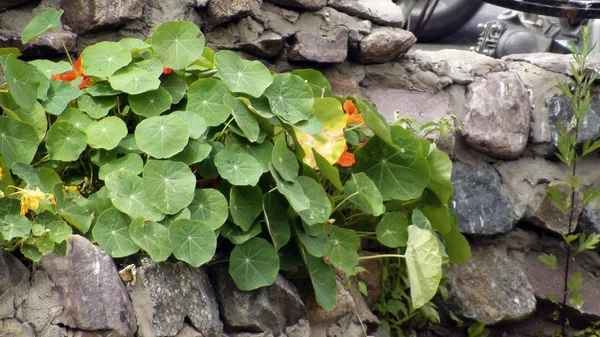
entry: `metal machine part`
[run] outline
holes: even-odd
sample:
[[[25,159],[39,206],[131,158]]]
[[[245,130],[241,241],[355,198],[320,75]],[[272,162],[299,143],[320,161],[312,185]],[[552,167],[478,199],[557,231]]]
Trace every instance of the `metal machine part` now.
[[[471,50],[491,57],[500,58],[507,55],[521,53],[527,53],[551,51],[553,40],[549,37],[536,30],[530,29],[524,26],[507,21],[494,20],[479,26],[484,28],[479,38],[476,46],[471,48]]]

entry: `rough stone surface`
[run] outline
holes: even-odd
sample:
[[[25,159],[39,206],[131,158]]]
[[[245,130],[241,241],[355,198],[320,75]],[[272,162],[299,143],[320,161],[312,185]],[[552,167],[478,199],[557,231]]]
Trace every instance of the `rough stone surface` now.
[[[600,234],[600,206],[597,202],[595,203],[586,205],[581,214],[579,218],[578,225],[580,230],[588,235],[593,233]]]
[[[57,34],[55,33],[48,33],[41,36],[24,45],[21,42],[21,38],[20,31],[6,30],[0,30],[0,48],[11,47],[18,48],[25,57],[39,57],[51,55],[64,54],[65,52],[64,48]],[[63,40],[69,52],[77,52],[76,43],[77,35],[70,32],[60,32],[58,33]]]
[[[311,284],[305,281],[295,283],[296,285],[308,312],[308,318],[311,324],[311,326],[326,323],[327,326],[350,313],[356,308],[356,305],[349,290],[338,280],[336,287],[336,303],[333,309],[329,311],[325,311],[316,301]]]
[[[328,5],[342,12],[368,20],[382,25],[398,27],[403,27],[405,18],[400,7],[391,0],[328,0]]]
[[[205,270],[194,268],[182,262],[173,263],[169,262],[156,263],[145,256],[139,260],[137,282],[131,289],[130,294],[136,314],[138,318],[139,334],[145,337],[164,336],[173,336],[183,328],[185,317],[189,318],[189,323],[205,337],[215,337],[220,336],[223,328],[219,316],[219,311],[212,286]]]
[[[248,331],[269,333],[278,336],[285,333],[286,328],[297,324],[302,320],[307,318],[306,309],[293,284],[278,275],[274,283],[270,286],[251,291],[239,291],[225,267],[217,265],[210,269],[210,275],[221,310],[221,316],[226,327],[232,331]]]
[[[560,133],[557,125],[561,125],[567,127],[570,125],[573,117],[573,111],[570,105],[569,99],[565,96],[556,96],[548,99],[546,103],[548,110],[552,144],[556,145]],[[600,139],[600,96],[596,94],[591,103],[590,109],[581,124],[577,140],[580,145],[587,140],[595,141]]]
[[[62,311],[56,314],[55,321],[70,327],[85,330],[113,330],[121,336],[131,336],[135,333],[137,324],[132,305],[125,287],[118,274],[117,269],[113,261],[105,252],[82,236],[74,235],[68,240],[68,249],[65,257],[58,257],[52,254],[45,256],[40,262],[41,269],[47,273],[51,281],[55,284],[54,289],[60,296],[60,303],[64,307]]]
[[[261,0],[246,0],[211,0],[208,4],[208,13],[213,24],[216,25],[231,21],[238,18],[251,14],[262,2]]]
[[[268,32],[251,41],[245,42],[240,42],[239,49],[261,58],[270,59],[277,57],[280,53],[284,46],[284,40],[282,36],[272,32]]]
[[[568,70],[569,64],[574,62],[572,55],[568,54],[542,53],[532,53],[528,54],[515,54],[506,56],[501,59],[507,62],[526,62],[549,71],[566,75],[571,75],[570,71]],[[586,68],[588,71],[593,72],[600,68],[600,59],[590,59]]]
[[[352,49],[356,49],[360,40],[366,35],[371,32],[372,26],[371,22],[353,17],[329,7],[327,7],[315,12],[306,12],[301,15],[293,28],[293,32],[306,32],[313,33],[324,36],[330,35],[338,30],[342,27],[347,29],[348,33],[348,47]]]
[[[528,221],[539,227],[559,233],[569,233],[569,214],[563,213],[555,207],[547,194],[545,194],[543,199],[537,206],[533,215],[527,219]],[[548,186],[559,189],[565,198],[568,195],[570,187],[566,182],[560,181],[552,181]],[[573,219],[578,219],[581,212],[581,206],[574,209]],[[577,206],[579,204],[581,197],[580,195],[576,195]]]
[[[461,233],[469,234],[490,235],[507,232],[511,230],[515,221],[515,215],[508,199],[502,189],[498,173],[488,165],[470,165],[459,162],[454,162],[452,178],[453,188],[453,197],[458,218],[458,228]]]
[[[10,8],[18,6],[25,3],[29,1],[30,0],[0,0],[0,11],[3,11]]]
[[[32,325],[36,332],[39,333],[47,329],[50,323],[59,323],[56,317],[64,310],[60,296],[54,284],[43,270],[38,270],[33,275],[31,279],[31,286],[20,296],[16,296],[15,301],[16,312],[15,317],[22,322],[26,322]]]
[[[382,89],[377,88],[364,90],[371,101],[377,106],[379,112],[385,117],[388,122],[392,122],[396,119],[395,112],[397,111],[400,117],[408,117],[416,120],[421,123],[437,120],[444,117],[448,117],[451,111],[450,106],[450,98],[448,93],[441,91],[433,94],[402,89]]]
[[[361,89],[359,83],[362,76],[361,74],[354,74],[344,71],[347,69],[338,69],[342,67],[333,66],[323,71],[323,75],[327,78],[331,85],[332,91],[335,95],[340,96],[353,96],[362,97]],[[340,65],[343,66],[348,63],[345,63]]]
[[[16,258],[11,254],[0,250],[0,300],[4,301],[5,297],[12,296],[16,287],[23,283],[28,281],[29,277],[29,270]],[[0,316],[1,319],[9,316]]]
[[[267,0],[277,5],[290,8],[304,10],[318,10],[322,8],[327,4],[327,0]]]
[[[534,312],[536,307],[536,301],[533,288],[529,282],[523,269],[508,257],[505,250],[492,246],[486,246],[471,244],[472,258],[465,264],[453,266],[446,275],[448,279],[450,299],[448,306],[455,314],[472,319],[482,321],[487,325],[507,321],[521,320]]]
[[[34,331],[30,324],[22,323],[15,319],[6,319],[4,320],[0,320],[0,337],[34,337]]]
[[[531,105],[529,101],[529,96],[525,87],[516,74],[510,72],[490,73],[484,78],[480,78],[468,86],[466,114],[464,125],[461,131],[466,140],[467,144],[473,148],[490,156],[503,159],[515,159],[524,151],[527,144],[530,126]]]
[[[340,27],[333,32],[331,36],[321,36],[313,33],[301,32],[296,33],[295,41],[288,53],[288,59],[291,61],[306,61],[324,63],[339,63],[345,61],[347,54],[348,30],[344,27]]]
[[[410,32],[399,28],[385,27],[375,28],[366,36],[360,41],[357,56],[358,61],[363,64],[380,63],[384,63],[396,58],[410,49],[416,41],[415,36]]]
[[[64,23],[70,27],[75,33],[80,34],[109,27],[121,25],[127,21],[137,19],[142,16],[142,12],[147,0],[126,0],[122,1],[108,0],[71,0],[62,2],[61,7],[65,11],[62,17]]]

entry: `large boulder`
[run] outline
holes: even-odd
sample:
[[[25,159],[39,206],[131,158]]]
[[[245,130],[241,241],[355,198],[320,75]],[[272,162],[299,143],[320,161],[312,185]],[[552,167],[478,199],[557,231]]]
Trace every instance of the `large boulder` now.
[[[121,1],[109,0],[70,0],[62,2],[61,6],[64,11],[62,18],[64,23],[70,27],[75,33],[80,34],[109,27],[119,26],[131,20],[138,19],[142,16],[143,9],[146,4],[147,0],[125,0]]]
[[[74,235],[69,239],[66,256],[61,257],[51,254],[44,257],[39,261],[40,269],[46,273],[53,284],[53,289],[59,294],[62,311],[56,313],[54,321],[72,328],[91,331],[102,330],[113,331],[115,336],[133,336],[137,329],[136,317],[127,291],[124,284],[120,278],[115,264],[111,257],[98,247],[80,235]]]
[[[23,45],[21,41],[21,32],[13,30],[0,30],[0,48],[11,47],[19,49],[24,56],[29,57],[37,57],[61,54],[65,54],[64,43],[69,52],[77,52],[76,43],[77,35],[73,33],[64,31],[56,33],[53,32],[44,34]]]
[[[360,41],[357,56],[358,61],[363,64],[380,63],[384,63],[394,59],[400,55],[408,51],[416,41],[415,36],[410,32],[399,28],[387,27],[375,28],[366,36]]]
[[[328,6],[332,7],[342,12],[386,26],[403,27],[405,20],[400,7],[391,0],[328,0]]]
[[[211,0],[208,4],[208,13],[213,25],[217,25],[234,20],[234,19],[246,16],[257,10],[262,2],[261,0]]]
[[[205,269],[198,269],[182,262],[175,263],[171,262],[156,263],[147,257],[142,257],[137,264],[137,282],[131,287],[130,294],[138,321],[138,336],[143,337],[172,336],[189,330],[198,332],[205,337],[220,337],[223,329],[219,316],[219,310],[215,295]],[[183,325],[186,318],[191,326]]]
[[[498,72],[489,74],[476,80],[468,86],[466,113],[464,124],[461,132],[469,146],[487,155],[502,159],[515,159],[524,151],[527,144],[530,126],[530,120],[531,106],[526,88],[517,75],[511,72]]]
[[[506,250],[497,247],[471,244],[472,256],[466,264],[452,266],[446,274],[448,281],[450,299],[447,306],[456,314],[470,319],[477,320],[489,325],[507,321],[518,321],[524,319],[536,310],[536,300],[533,287],[528,281],[525,271],[507,255]]]
[[[28,286],[30,273],[28,269],[16,258],[8,252],[0,251],[0,319],[13,317],[15,308],[14,301],[16,293],[18,288],[24,286]]]
[[[302,32],[296,33],[294,42],[288,53],[288,60],[293,61],[306,61],[324,63],[339,63],[344,61],[347,55],[348,35],[348,30],[344,27],[339,27],[330,33],[332,35],[322,36],[314,33]]]

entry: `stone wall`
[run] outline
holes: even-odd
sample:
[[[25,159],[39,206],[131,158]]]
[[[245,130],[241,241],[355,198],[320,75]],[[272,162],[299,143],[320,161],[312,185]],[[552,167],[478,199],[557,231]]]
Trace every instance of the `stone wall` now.
[[[545,319],[553,309],[547,296],[562,293],[561,274],[544,267],[537,257],[544,252],[557,255],[559,268],[564,268],[566,251],[558,232],[565,231],[566,217],[554,210],[544,194],[547,185],[559,185],[569,172],[554,156],[558,124],[568,126],[572,115],[568,102],[556,87],[557,80],[571,81],[568,71],[569,56],[547,54],[517,55],[498,60],[464,51],[447,50],[432,52],[414,50],[404,55],[416,39],[401,28],[404,19],[390,0],[127,0],[0,0],[0,46],[18,46],[28,58],[62,53],[58,41],[48,35],[22,47],[18,33],[33,16],[51,7],[65,9],[62,35],[71,51],[77,52],[93,42],[131,37],[147,37],[152,29],[166,20],[189,20],[201,26],[210,47],[235,49],[249,58],[261,58],[274,70],[283,71],[304,66],[323,70],[337,95],[357,95],[372,99],[389,121],[393,121],[395,111],[423,122],[455,114],[457,131],[442,147],[454,158],[453,187],[460,229],[471,241],[473,256],[469,263],[448,270],[449,302],[440,305],[443,320],[446,309],[463,318],[484,321],[497,336],[537,336],[550,334],[557,326]],[[279,276],[274,286],[248,293],[237,291],[223,266],[194,269],[182,263],[155,264],[144,257],[134,261],[117,261],[121,267],[133,262],[138,267],[136,282],[122,283],[114,261],[82,237],[74,236],[66,258],[46,257],[30,270],[9,254],[0,253],[0,336],[140,336],[360,336],[375,334],[379,323],[368,309],[376,297],[380,264],[369,264],[369,298],[364,298],[347,282],[340,277],[337,307],[327,314],[318,308],[302,280],[292,283]],[[570,320],[575,328],[600,319],[600,255],[594,251],[580,254],[572,270],[583,272],[585,304],[581,310],[571,310]],[[600,233],[600,203],[578,210],[578,232]],[[595,87],[597,97],[578,141],[600,139],[600,87]],[[585,186],[600,186],[599,157],[596,152],[577,167]],[[462,335],[456,329],[436,326],[422,336]],[[590,69],[597,69],[600,61],[590,63]]]

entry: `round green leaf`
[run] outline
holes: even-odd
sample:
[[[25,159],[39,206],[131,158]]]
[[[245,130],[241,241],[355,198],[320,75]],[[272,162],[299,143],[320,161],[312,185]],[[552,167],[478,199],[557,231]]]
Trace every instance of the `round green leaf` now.
[[[48,127],[48,120],[45,112],[42,106],[38,101],[30,108],[22,108],[17,106],[17,109],[13,110],[14,116],[11,113],[10,108],[4,108],[4,111],[7,116],[20,120],[33,126],[38,136],[38,142],[40,142],[45,138]]]
[[[162,113],[170,108],[172,101],[172,99],[168,92],[165,88],[159,88],[156,90],[150,91],[137,95],[129,95],[129,103],[132,110],[137,114],[141,116],[148,117],[158,116]]]
[[[253,186],[257,184],[263,172],[261,164],[253,157],[244,153],[232,152],[228,150],[224,150],[217,153],[214,160],[218,171],[222,178],[228,181],[233,185],[248,185]]]
[[[76,108],[71,108],[66,109],[59,117],[58,115],[57,121],[66,121],[71,123],[78,129],[85,132],[88,126],[95,122],[90,117],[80,110]]]
[[[156,28],[151,38],[152,47],[156,56],[162,61],[165,67],[176,69],[182,69],[186,67],[196,60],[202,55],[204,47],[204,37],[199,29],[195,24],[185,21],[171,21],[163,23]]]
[[[310,255],[317,257],[322,257],[326,254],[327,237],[324,231],[319,228],[318,234],[313,236],[306,232],[304,226],[296,225],[295,227],[297,236],[303,246]]]
[[[32,224],[26,217],[18,215],[10,214],[0,218],[0,238],[1,238],[7,241],[17,237],[24,238],[28,238],[30,234],[32,228]]]
[[[80,96],[81,92],[72,82],[60,81],[51,81],[50,87],[48,91],[48,95],[46,100],[41,104],[47,112],[54,115],[59,115],[63,113],[70,101],[77,99]]]
[[[130,52],[134,52],[150,48],[152,46],[140,39],[134,38],[123,38],[125,39],[121,39],[118,43],[124,48],[130,51]]]
[[[120,69],[111,76],[109,76],[109,82],[112,88],[132,95],[139,94],[144,92],[158,89],[160,85],[160,80],[153,76],[147,71],[135,66],[127,66]]]
[[[105,96],[95,97],[88,94],[85,94],[80,96],[77,100],[78,106],[81,110],[85,112],[91,117],[95,119],[98,119],[106,116],[111,109],[116,105],[117,101],[117,96]]]
[[[141,157],[137,154],[130,153],[120,158],[112,160],[106,163],[100,167],[98,174],[98,179],[105,180],[106,176],[114,172],[129,172],[133,174],[133,175],[137,175],[141,173],[143,169],[143,162]]]
[[[143,153],[139,148],[135,140],[135,135],[133,134],[129,134],[123,138],[119,144],[118,148],[117,149],[119,153],[135,153],[139,154]]]
[[[252,156],[260,162],[263,167],[263,172],[267,172],[269,169],[269,164],[272,160],[272,154],[274,146],[270,141],[266,141],[262,143],[252,143],[242,138],[235,136],[229,136],[226,140],[226,145],[229,150],[236,152],[240,152],[248,154]]]
[[[153,76],[153,77],[158,78],[161,76],[164,69],[164,67],[161,61],[156,58],[150,58],[148,59],[144,59],[144,60],[133,63],[133,65],[140,68],[145,70]]]
[[[262,211],[262,207],[263,195],[259,186],[233,186],[230,191],[230,211],[233,222],[237,225],[244,231],[248,231],[253,224],[255,219]]]
[[[186,110],[196,113],[203,117],[208,126],[216,126],[221,124],[227,120],[231,113],[231,108],[224,103],[224,97],[231,95],[225,84],[221,81],[211,78],[204,78],[196,81],[190,85],[188,92],[188,98]]]
[[[24,108],[29,108],[36,102],[38,95],[38,89],[40,86],[40,80],[37,75],[37,70],[35,67],[17,59],[14,55],[9,55],[4,62],[3,66],[6,83],[9,93],[18,105]]]
[[[56,243],[60,243],[68,239],[72,234],[72,228],[68,224],[63,221],[52,221],[46,225],[46,229],[50,231],[48,235],[51,240]]]
[[[313,69],[297,69],[291,72],[291,73],[300,77],[307,81],[313,92],[313,97],[328,97],[332,96],[331,87],[330,83],[321,72]]]
[[[181,162],[167,161],[149,160],[144,167],[143,172],[143,186],[145,197],[152,205],[165,214],[174,214],[178,212],[189,205],[194,197],[194,193],[196,181],[195,177],[188,166]]]
[[[164,75],[161,79],[161,87],[165,88],[172,97],[172,104],[178,104],[185,95],[188,88],[187,84],[184,78],[181,77],[175,73],[170,73],[172,74]]]
[[[187,111],[175,111],[170,114],[181,118],[181,119],[185,121],[190,129],[190,139],[197,139],[201,137],[205,132],[207,130],[207,126],[206,122],[199,114]]]
[[[58,10],[51,9],[44,12],[40,14],[33,18],[30,22],[23,30],[21,36],[22,43],[25,44],[29,42],[33,39],[43,34],[49,30],[56,27],[60,26],[61,22],[61,17],[64,12],[62,9]]]
[[[284,180],[289,181],[294,181],[296,177],[298,177],[299,168],[299,164],[296,155],[292,151],[288,149],[286,142],[283,138],[279,138],[275,143],[272,154],[271,162],[274,167]]]
[[[344,194],[346,197],[350,197],[350,201],[361,211],[375,216],[379,216],[385,212],[385,208],[383,204],[383,199],[381,194],[372,180],[364,173],[358,173],[356,174],[352,174],[352,179],[347,180],[344,186]]]
[[[135,139],[137,144],[141,150],[156,158],[168,158],[182,151],[188,143],[189,139],[190,129],[182,119],[176,116],[166,115],[168,116],[161,116],[151,117],[138,124],[135,131]]]
[[[405,258],[411,293],[412,306],[416,309],[421,307],[430,301],[436,293],[442,276],[442,257],[439,249],[438,242],[434,235],[428,230],[423,229],[411,224],[408,228],[408,237],[407,248],[405,254]]]
[[[273,113],[292,124],[308,119],[312,114],[314,100],[311,88],[301,77],[290,74],[278,74],[274,79],[272,84],[268,87],[264,93],[268,99]]]
[[[216,53],[215,57],[218,67],[218,75],[232,92],[245,93],[254,97],[258,97],[262,95],[267,87],[274,81],[270,72],[262,62],[258,61],[249,61],[243,59],[233,52],[225,50]]]
[[[289,220],[286,214],[286,210],[277,197],[272,192],[265,195],[263,202],[263,207],[265,222],[268,228],[274,247],[278,250],[280,249],[288,243],[291,237]]]
[[[131,219],[125,214],[114,208],[109,208],[100,214],[92,230],[92,234],[96,242],[110,255],[115,258],[123,257],[131,255],[139,251],[139,247],[131,240],[129,233],[129,226]]]
[[[264,239],[254,237],[243,244],[235,247],[231,252],[230,259],[229,272],[238,288],[243,291],[250,291],[261,287],[270,285],[274,282],[279,270],[279,257],[274,247]]]
[[[33,65],[40,71],[44,74],[46,78],[50,79],[53,74],[57,74],[65,72],[72,70],[72,67],[70,63],[64,61],[54,62],[49,60],[43,59],[37,59],[39,60],[34,60],[27,62],[32,65]]]
[[[216,250],[217,236],[213,230],[205,223],[198,221],[183,219],[178,219],[172,223],[168,229],[168,234],[171,244],[174,256],[178,259],[186,262],[195,267],[198,267],[211,259],[214,255]]]
[[[137,218],[129,225],[129,234],[133,242],[134,242],[141,248],[148,253],[152,260],[156,262],[161,262],[166,260],[172,253],[172,249],[168,234],[169,232],[166,227],[153,221],[144,220],[144,218]]]
[[[14,162],[30,163],[36,153],[38,145],[38,137],[35,129],[30,124],[6,117],[0,117],[0,154],[3,156],[5,164],[10,168]]]
[[[171,160],[183,162],[187,165],[191,165],[202,161],[208,157],[212,149],[211,144],[201,142],[191,139],[186,146],[183,151],[176,155],[171,158]]]
[[[34,262],[38,262],[43,256],[43,255],[36,246],[29,244],[23,244],[20,248],[20,252],[22,253],[24,257]]]
[[[289,203],[296,212],[299,212],[308,209],[310,206],[310,201],[304,192],[301,185],[296,180],[292,181],[287,181],[283,180],[279,174],[274,168],[271,162],[269,165],[270,171],[272,175],[276,182],[278,191],[285,196]]]
[[[468,241],[454,226],[449,232],[443,236],[449,258],[456,264],[462,264],[468,262],[471,256],[471,249]]]
[[[89,46],[84,49],[81,56],[82,58],[82,67],[83,73],[89,76],[106,77],[113,75],[118,70],[128,65],[132,59],[131,53],[117,42],[103,41]]]
[[[113,89],[110,85],[102,83],[96,83],[98,84],[85,88],[84,90],[86,93],[94,97],[106,97],[118,95],[123,92],[122,91]]]
[[[252,142],[256,142],[258,139],[261,130],[257,120],[248,109],[246,105],[236,98],[229,96],[225,96],[224,99],[225,104],[231,108],[231,113],[235,119],[236,123],[243,133],[245,137]]]
[[[309,225],[323,225],[329,218],[332,211],[332,206],[326,193],[322,186],[314,180],[308,177],[302,176],[296,178],[301,187],[305,196],[309,199],[309,206],[307,209],[299,211],[298,212],[302,219]]]
[[[155,221],[159,221],[164,218],[164,214],[151,205],[144,195],[142,178],[130,172],[120,172],[118,171],[105,177],[105,185],[108,189],[110,198],[114,206],[119,210],[134,218],[142,217],[149,220]]]
[[[91,151],[91,154],[90,159],[92,163],[100,167],[112,160],[117,159],[117,152],[113,150],[109,151],[102,149],[96,149]]]
[[[101,148],[110,150],[118,146],[120,142],[127,134],[127,127],[121,119],[115,116],[109,116],[89,125],[86,131],[88,144],[93,148]]]
[[[247,231],[244,231],[239,227],[227,221],[219,230],[220,235],[228,239],[235,245],[240,245],[257,236],[262,232],[262,225],[258,222],[254,223]]]
[[[52,160],[67,161],[76,161],[87,145],[87,138],[86,134],[71,123],[66,121],[58,121],[53,123],[48,132],[46,140],[46,147]]]
[[[393,212],[385,214],[385,215],[378,224],[376,228],[376,233],[378,241],[385,246],[392,248],[402,247],[406,245],[408,238],[408,228],[409,222],[404,214],[397,212]]]
[[[358,250],[360,247],[360,239],[354,230],[345,229],[337,226],[329,226],[326,231],[327,238],[326,253],[329,258],[329,261],[336,267],[344,271],[348,274],[352,273],[354,269],[358,264]]]
[[[194,197],[188,208],[190,212],[190,219],[202,222],[213,230],[220,228],[225,222],[228,216],[228,204],[226,199],[221,192],[214,189],[205,188],[203,189],[196,190]]]

